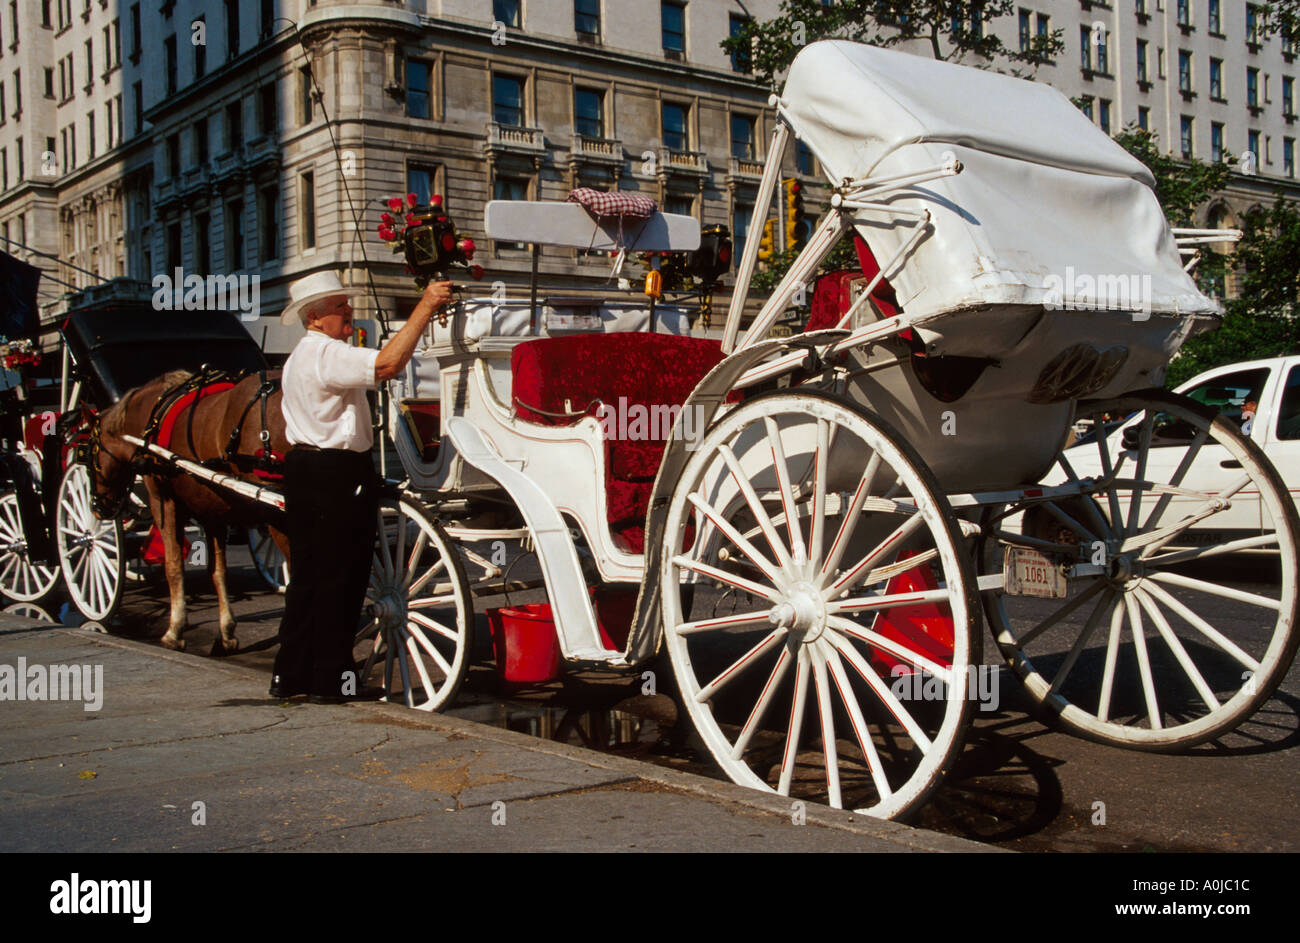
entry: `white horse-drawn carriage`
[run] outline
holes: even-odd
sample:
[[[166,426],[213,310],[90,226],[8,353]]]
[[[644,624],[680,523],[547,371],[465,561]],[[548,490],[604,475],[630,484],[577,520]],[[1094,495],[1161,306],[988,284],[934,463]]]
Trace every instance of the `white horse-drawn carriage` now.
[[[559,655],[569,664],[640,668],[665,649],[686,711],[716,761],[735,782],[892,817],[916,806],[954,763],[972,710],[968,679],[981,660],[980,612],[1032,700],[1070,729],[1105,742],[1151,750],[1176,750],[1228,732],[1261,705],[1285,674],[1295,652],[1297,510],[1267,458],[1229,421],[1158,388],[1167,363],[1190,333],[1215,325],[1220,309],[1188,277],[1146,170],[1049,86],[843,42],[810,45],[795,60],[782,94],[750,232],[761,230],[791,135],[811,149],[832,188],[831,205],[795,264],[745,331],[742,316],[759,246],[747,240],[722,339],[692,336],[680,310],[558,298],[467,302],[432,332],[422,357],[394,387],[392,435],[407,475],[405,517],[390,518],[376,558],[364,652],[406,704],[432,710],[448,704],[466,671],[475,597],[502,588],[491,542],[524,538],[537,554]],[[592,221],[575,204],[489,203],[484,227],[491,238],[603,250],[693,250],[694,221],[657,213],[644,227]],[[775,339],[768,332],[835,243],[855,230],[870,282],[834,328]],[[1228,584],[1200,562],[1236,551],[1270,551],[1281,576],[1269,594]],[[1080,478],[1062,454],[1075,421],[1092,416],[1103,475]],[[1208,448],[1239,473],[1231,487],[1211,492],[1187,476],[1194,456]],[[603,591],[636,597],[629,626],[610,626],[600,606]],[[1232,507],[1249,493],[1258,513],[1232,518]],[[1201,530],[1217,514],[1232,526]]]

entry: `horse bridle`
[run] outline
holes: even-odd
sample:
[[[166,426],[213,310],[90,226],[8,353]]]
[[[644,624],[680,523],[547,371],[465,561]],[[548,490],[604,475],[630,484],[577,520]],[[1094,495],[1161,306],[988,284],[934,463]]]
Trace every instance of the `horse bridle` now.
[[[101,439],[100,418],[97,413],[94,420],[90,425],[90,438],[84,452],[90,480],[91,509],[102,520],[117,519],[130,496],[131,489],[138,471],[138,467],[142,453],[139,446],[135,447],[130,458],[122,463],[126,469],[126,480],[122,483],[119,494],[111,501],[102,495],[96,486],[100,473],[97,459],[100,452],[106,451]],[[111,489],[117,483],[106,483]]]

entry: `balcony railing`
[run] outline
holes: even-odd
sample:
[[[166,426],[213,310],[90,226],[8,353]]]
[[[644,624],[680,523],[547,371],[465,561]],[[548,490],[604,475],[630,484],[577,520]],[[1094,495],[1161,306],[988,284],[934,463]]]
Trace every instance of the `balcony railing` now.
[[[708,174],[708,162],[705,153],[701,151],[679,150],[661,147],[658,151],[658,161],[661,172],[704,176]]]
[[[571,162],[590,162],[617,165],[622,165],[624,158],[621,140],[600,138],[575,133],[572,138],[570,156]]]
[[[751,181],[761,179],[764,168],[763,162],[750,159],[731,157],[729,163],[728,179]]]
[[[490,122],[487,127],[486,150],[491,151],[503,151],[539,155],[545,153],[545,142],[542,129],[500,124],[495,122]]]

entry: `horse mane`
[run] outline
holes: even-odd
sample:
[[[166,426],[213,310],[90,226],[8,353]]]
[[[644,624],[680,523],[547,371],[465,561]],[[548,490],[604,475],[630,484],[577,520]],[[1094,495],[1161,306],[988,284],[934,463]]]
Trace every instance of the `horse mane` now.
[[[126,405],[134,394],[149,387],[158,386],[165,390],[180,384],[193,375],[192,371],[177,369],[168,372],[157,378],[130,390],[117,402],[101,413],[99,419],[101,433],[119,437],[123,432],[126,415]]]

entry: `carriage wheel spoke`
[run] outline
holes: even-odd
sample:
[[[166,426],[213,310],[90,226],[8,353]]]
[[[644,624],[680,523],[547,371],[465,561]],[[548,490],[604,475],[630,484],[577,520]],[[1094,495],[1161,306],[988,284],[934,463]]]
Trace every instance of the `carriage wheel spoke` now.
[[[1114,603],[1114,592],[1108,589],[1098,601],[1064,661],[1052,681],[1049,691],[1049,696],[1055,696],[1064,685],[1080,656],[1103,619],[1111,612],[1110,606]]]
[[[378,532],[379,538],[378,542],[379,546],[378,557],[380,565],[387,582],[392,583],[395,577],[393,560],[389,550],[387,527],[384,518],[383,508],[377,512],[379,520]],[[399,516],[398,525],[400,530],[401,521]]]
[[[743,495],[750,510],[775,556],[784,568],[789,568],[792,562],[790,555],[748,477],[744,472],[730,447],[725,444],[719,446],[718,453],[726,464],[734,482]]]
[[[818,585],[824,585],[827,578],[838,566],[849,543],[849,538],[854,531],[859,514],[870,490],[881,461],[879,453],[873,453],[841,522],[826,558],[821,565],[818,575]]]
[[[1203,427],[1197,431],[1196,435],[1168,483],[1171,487],[1179,487],[1197,455],[1207,440],[1210,431],[1209,427]],[[1174,496],[1171,492],[1161,495],[1139,532],[1145,532],[1155,528]]]
[[[800,646],[797,656],[796,674],[786,738],[777,791],[783,795],[789,797],[803,720],[807,689],[808,673],[808,657],[806,653],[806,646]]]
[[[421,528],[411,552],[406,561],[406,570],[408,582],[415,571],[416,566],[428,544],[428,534]]]
[[[919,512],[912,515],[883,540],[855,565],[845,572],[833,583],[823,590],[823,598],[830,599],[839,594],[861,574],[865,572],[884,554],[892,548],[896,550],[907,537],[924,523],[924,518]]]
[[[1104,480],[1109,481],[1118,473],[1118,466],[1112,467],[1111,457],[1107,443],[1109,436],[1102,434],[1105,430],[1103,425],[1097,436],[1096,441]],[[1108,487],[1106,491],[1112,529],[1118,534],[1123,530],[1123,522],[1118,495],[1114,487]]]
[[[726,616],[694,621],[680,624],[676,628],[676,633],[680,635],[688,635],[747,625],[769,623],[770,609],[756,612],[738,613]]]
[[[1178,574],[1161,571],[1150,575],[1151,580],[1182,587],[1276,611],[1280,610],[1281,602],[1267,597],[1238,590]]]
[[[804,545],[802,531],[794,504],[793,488],[779,428],[774,419],[770,417],[764,417],[764,423],[777,479],[788,531],[792,556],[797,559],[807,560],[807,551]],[[800,553],[802,547],[804,552]]]
[[[1135,651],[1139,667],[1139,671],[1150,724],[1153,730],[1162,728],[1161,717],[1152,674],[1141,611],[1133,593],[1126,593],[1124,599],[1125,606],[1132,629]]]
[[[827,611],[835,613],[853,613],[882,610],[902,606],[942,602],[949,598],[949,591],[943,588],[909,593],[872,595],[838,600],[827,603]]]
[[[1265,547],[1278,544],[1278,537],[1275,532],[1230,541],[1216,546],[1192,548],[1185,550],[1171,552],[1157,556],[1144,558],[1144,562],[1148,567],[1157,566],[1165,566],[1235,552],[1240,550]]]
[[[942,666],[918,652],[862,626],[852,620],[839,616],[831,615],[826,618],[829,625],[847,635],[853,637],[940,678],[946,684],[952,684],[952,673],[950,668]]]
[[[699,690],[695,695],[695,700],[700,703],[705,703],[724,687],[756,662],[758,658],[781,642],[788,633],[788,629],[784,627],[777,627],[770,632],[758,643],[737,659],[720,674]]]
[[[1104,722],[1108,719],[1119,647],[1119,643],[1125,609],[1123,605],[1117,602],[1112,613],[1105,663],[1098,705],[1098,719]]]
[[[1261,664],[1171,594],[1158,585],[1149,581],[1144,584],[1146,592],[1177,614],[1249,670],[1257,672]]]
[[[403,689],[403,698],[407,707],[414,708],[414,698],[410,678],[410,656],[407,651],[404,636],[403,626],[394,626],[393,632],[396,637],[397,645],[390,644],[390,648],[395,648],[400,676]]]
[[[782,601],[784,595],[773,588],[765,586],[707,564],[679,554],[672,561],[676,566],[693,571],[718,582],[725,583],[776,603]]]
[[[840,785],[838,756],[827,671],[820,649],[816,646],[812,646],[809,655],[812,666],[819,718],[829,805],[833,808],[843,808]],[[812,542],[815,553],[816,543]]]
[[[854,668],[898,722],[903,726],[922,754],[928,753],[932,745],[932,741],[919,724],[877,672],[861,654],[846,639],[829,636],[830,644],[845,656]],[[943,683],[948,684],[952,672],[947,672]]]
[[[414,622],[454,643],[459,643],[461,637],[460,633],[421,613],[408,611],[408,620]]]
[[[761,694],[750,713],[735,742],[730,753],[733,759],[740,760],[763,719],[771,703],[775,693],[793,661],[788,647],[782,649]]]
[[[691,493],[687,497],[690,502],[731,541],[774,584],[780,586],[785,582],[776,566],[757,550],[749,541],[706,501],[696,493]]]
[[[412,596],[420,592],[434,576],[441,572],[446,566],[447,560],[440,555],[439,559],[428,568],[419,578],[409,585],[406,589],[408,596]]]
[[[1158,631],[1204,702],[1211,712],[1218,709],[1221,705],[1181,642],[1177,637],[1156,603],[1149,594],[1138,588],[1136,595],[1143,609],[1147,612]]]
[[[1148,410],[1144,415],[1141,427],[1138,447],[1139,451],[1134,477],[1135,481],[1130,496],[1130,504],[1128,516],[1125,521],[1123,530],[1126,537],[1131,536],[1137,532],[1140,522],[1140,512],[1143,489],[1141,484],[1144,480],[1155,416],[1154,412]]]
[[[833,644],[824,647],[824,655],[842,702],[848,712],[857,742],[880,798],[887,799],[892,793],[872,738],[870,728],[863,715],[837,650]]]
[[[829,456],[829,426],[825,419],[817,419],[817,442],[814,455],[812,485],[812,517],[810,525],[809,547],[808,552],[810,566],[816,568],[820,565],[824,549],[825,514],[826,500],[825,490],[829,479],[827,464]]]
[[[1046,618],[1015,640],[1018,648],[1023,648],[1045,631],[1055,625],[1080,607],[1090,598],[1107,585],[1103,580],[1092,580],[1089,585],[1073,599],[1056,609]]]

